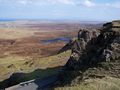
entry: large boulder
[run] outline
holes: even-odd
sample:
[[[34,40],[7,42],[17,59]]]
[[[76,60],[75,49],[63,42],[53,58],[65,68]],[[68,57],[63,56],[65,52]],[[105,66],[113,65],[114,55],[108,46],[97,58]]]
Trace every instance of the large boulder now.
[[[100,33],[99,30],[91,30],[81,29],[83,30],[79,30],[78,34],[78,38],[74,41],[73,42],[71,48],[71,53],[72,51],[70,58],[66,64],[66,67],[70,69],[75,69],[79,67],[75,64],[79,62],[81,57],[82,57],[83,53],[85,52],[88,47],[88,44],[94,43],[94,42],[96,38],[96,36],[97,38]]]

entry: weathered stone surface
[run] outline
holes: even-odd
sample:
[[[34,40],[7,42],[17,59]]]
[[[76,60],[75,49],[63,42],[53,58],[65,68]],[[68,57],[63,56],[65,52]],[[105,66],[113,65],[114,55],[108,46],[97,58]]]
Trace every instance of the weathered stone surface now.
[[[78,39],[73,42],[71,46],[71,51],[72,51],[69,61],[68,59],[68,63],[65,65],[68,67],[71,69],[71,68],[74,69],[79,68],[77,67],[80,67],[75,64],[80,62],[80,59],[85,51],[89,48],[91,47],[88,46],[88,42],[90,44],[95,42],[95,38],[99,35],[99,31],[97,30],[88,30],[82,29],[84,30],[79,30],[78,35]]]
[[[111,22],[103,25],[103,29],[100,33],[100,35],[98,31],[92,30],[84,30],[84,29],[79,31],[78,34],[78,39],[74,41],[73,45],[71,46],[72,48],[71,47],[72,52],[71,56],[66,65],[66,67],[72,69],[70,68],[74,69],[72,70],[79,69],[84,66],[86,66],[84,67],[91,65],[89,66],[93,65],[97,64],[97,63],[106,61],[107,62],[114,61],[115,59],[119,59],[120,57],[120,35],[119,31],[114,30],[112,29],[115,25],[113,27],[113,23],[115,22]]]
[[[73,42],[71,45],[71,50],[72,52],[70,57],[68,61],[65,66],[62,76],[63,78],[62,77],[63,82],[62,83],[70,84],[74,84],[79,82],[81,80],[83,80],[87,78],[91,78],[91,76],[97,77],[100,76],[104,77],[105,76],[110,76],[120,78],[120,34],[119,27],[117,27],[117,30],[115,30],[113,29],[115,25],[113,27],[113,23],[116,24],[113,22],[109,22],[111,23],[104,24],[103,28],[100,32],[100,34],[98,31],[86,30],[80,30],[78,33],[78,39],[74,41]],[[72,76],[73,74],[73,78]],[[80,77],[80,80],[79,79]]]

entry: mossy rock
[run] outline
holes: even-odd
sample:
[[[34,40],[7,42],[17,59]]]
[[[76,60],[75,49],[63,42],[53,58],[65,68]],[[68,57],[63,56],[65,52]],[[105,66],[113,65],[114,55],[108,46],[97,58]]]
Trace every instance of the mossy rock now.
[[[120,28],[120,20],[116,21],[113,21],[112,23],[113,27],[115,27],[118,28],[116,27]]]
[[[109,22],[103,25],[105,31],[118,31],[116,32],[120,31],[120,20],[114,20],[116,21]]]

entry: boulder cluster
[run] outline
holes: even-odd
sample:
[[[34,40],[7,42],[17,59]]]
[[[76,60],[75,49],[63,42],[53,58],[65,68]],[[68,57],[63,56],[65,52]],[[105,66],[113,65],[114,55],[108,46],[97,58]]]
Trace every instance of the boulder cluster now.
[[[75,80],[83,80],[83,78],[89,78],[89,76],[96,76],[96,72],[98,75],[98,71],[102,76],[109,75],[114,76],[118,78],[120,78],[120,21],[114,21],[104,24],[103,27],[99,30],[81,30],[78,32],[78,36],[76,40],[72,41],[68,44],[67,44],[71,50],[71,55],[69,59],[64,68],[64,72],[60,75],[60,79],[64,84],[69,82],[70,83]],[[79,77],[79,79],[76,78]],[[91,74],[93,75],[90,75]]]

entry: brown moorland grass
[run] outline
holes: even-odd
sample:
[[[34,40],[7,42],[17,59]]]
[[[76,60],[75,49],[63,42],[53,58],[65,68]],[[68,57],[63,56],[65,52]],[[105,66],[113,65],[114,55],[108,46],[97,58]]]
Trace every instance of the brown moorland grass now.
[[[88,79],[84,82],[76,85],[74,86],[68,86],[55,88],[54,90],[120,90],[120,79],[112,77],[106,77],[102,79],[97,78],[95,79]]]
[[[13,73],[18,72],[29,73],[37,69],[42,69],[51,68],[55,67],[62,66],[66,63],[70,55],[70,51],[69,51],[56,55],[51,56],[44,58],[39,58],[35,60],[28,57],[22,57],[14,55],[9,56],[2,58],[0,58],[0,73],[1,71],[0,76],[0,81],[5,80],[3,79],[9,78],[9,76]],[[52,71],[51,73],[53,74]],[[42,75],[45,76],[47,75]],[[48,74],[47,72],[46,74]],[[33,79],[32,77],[31,79]]]

